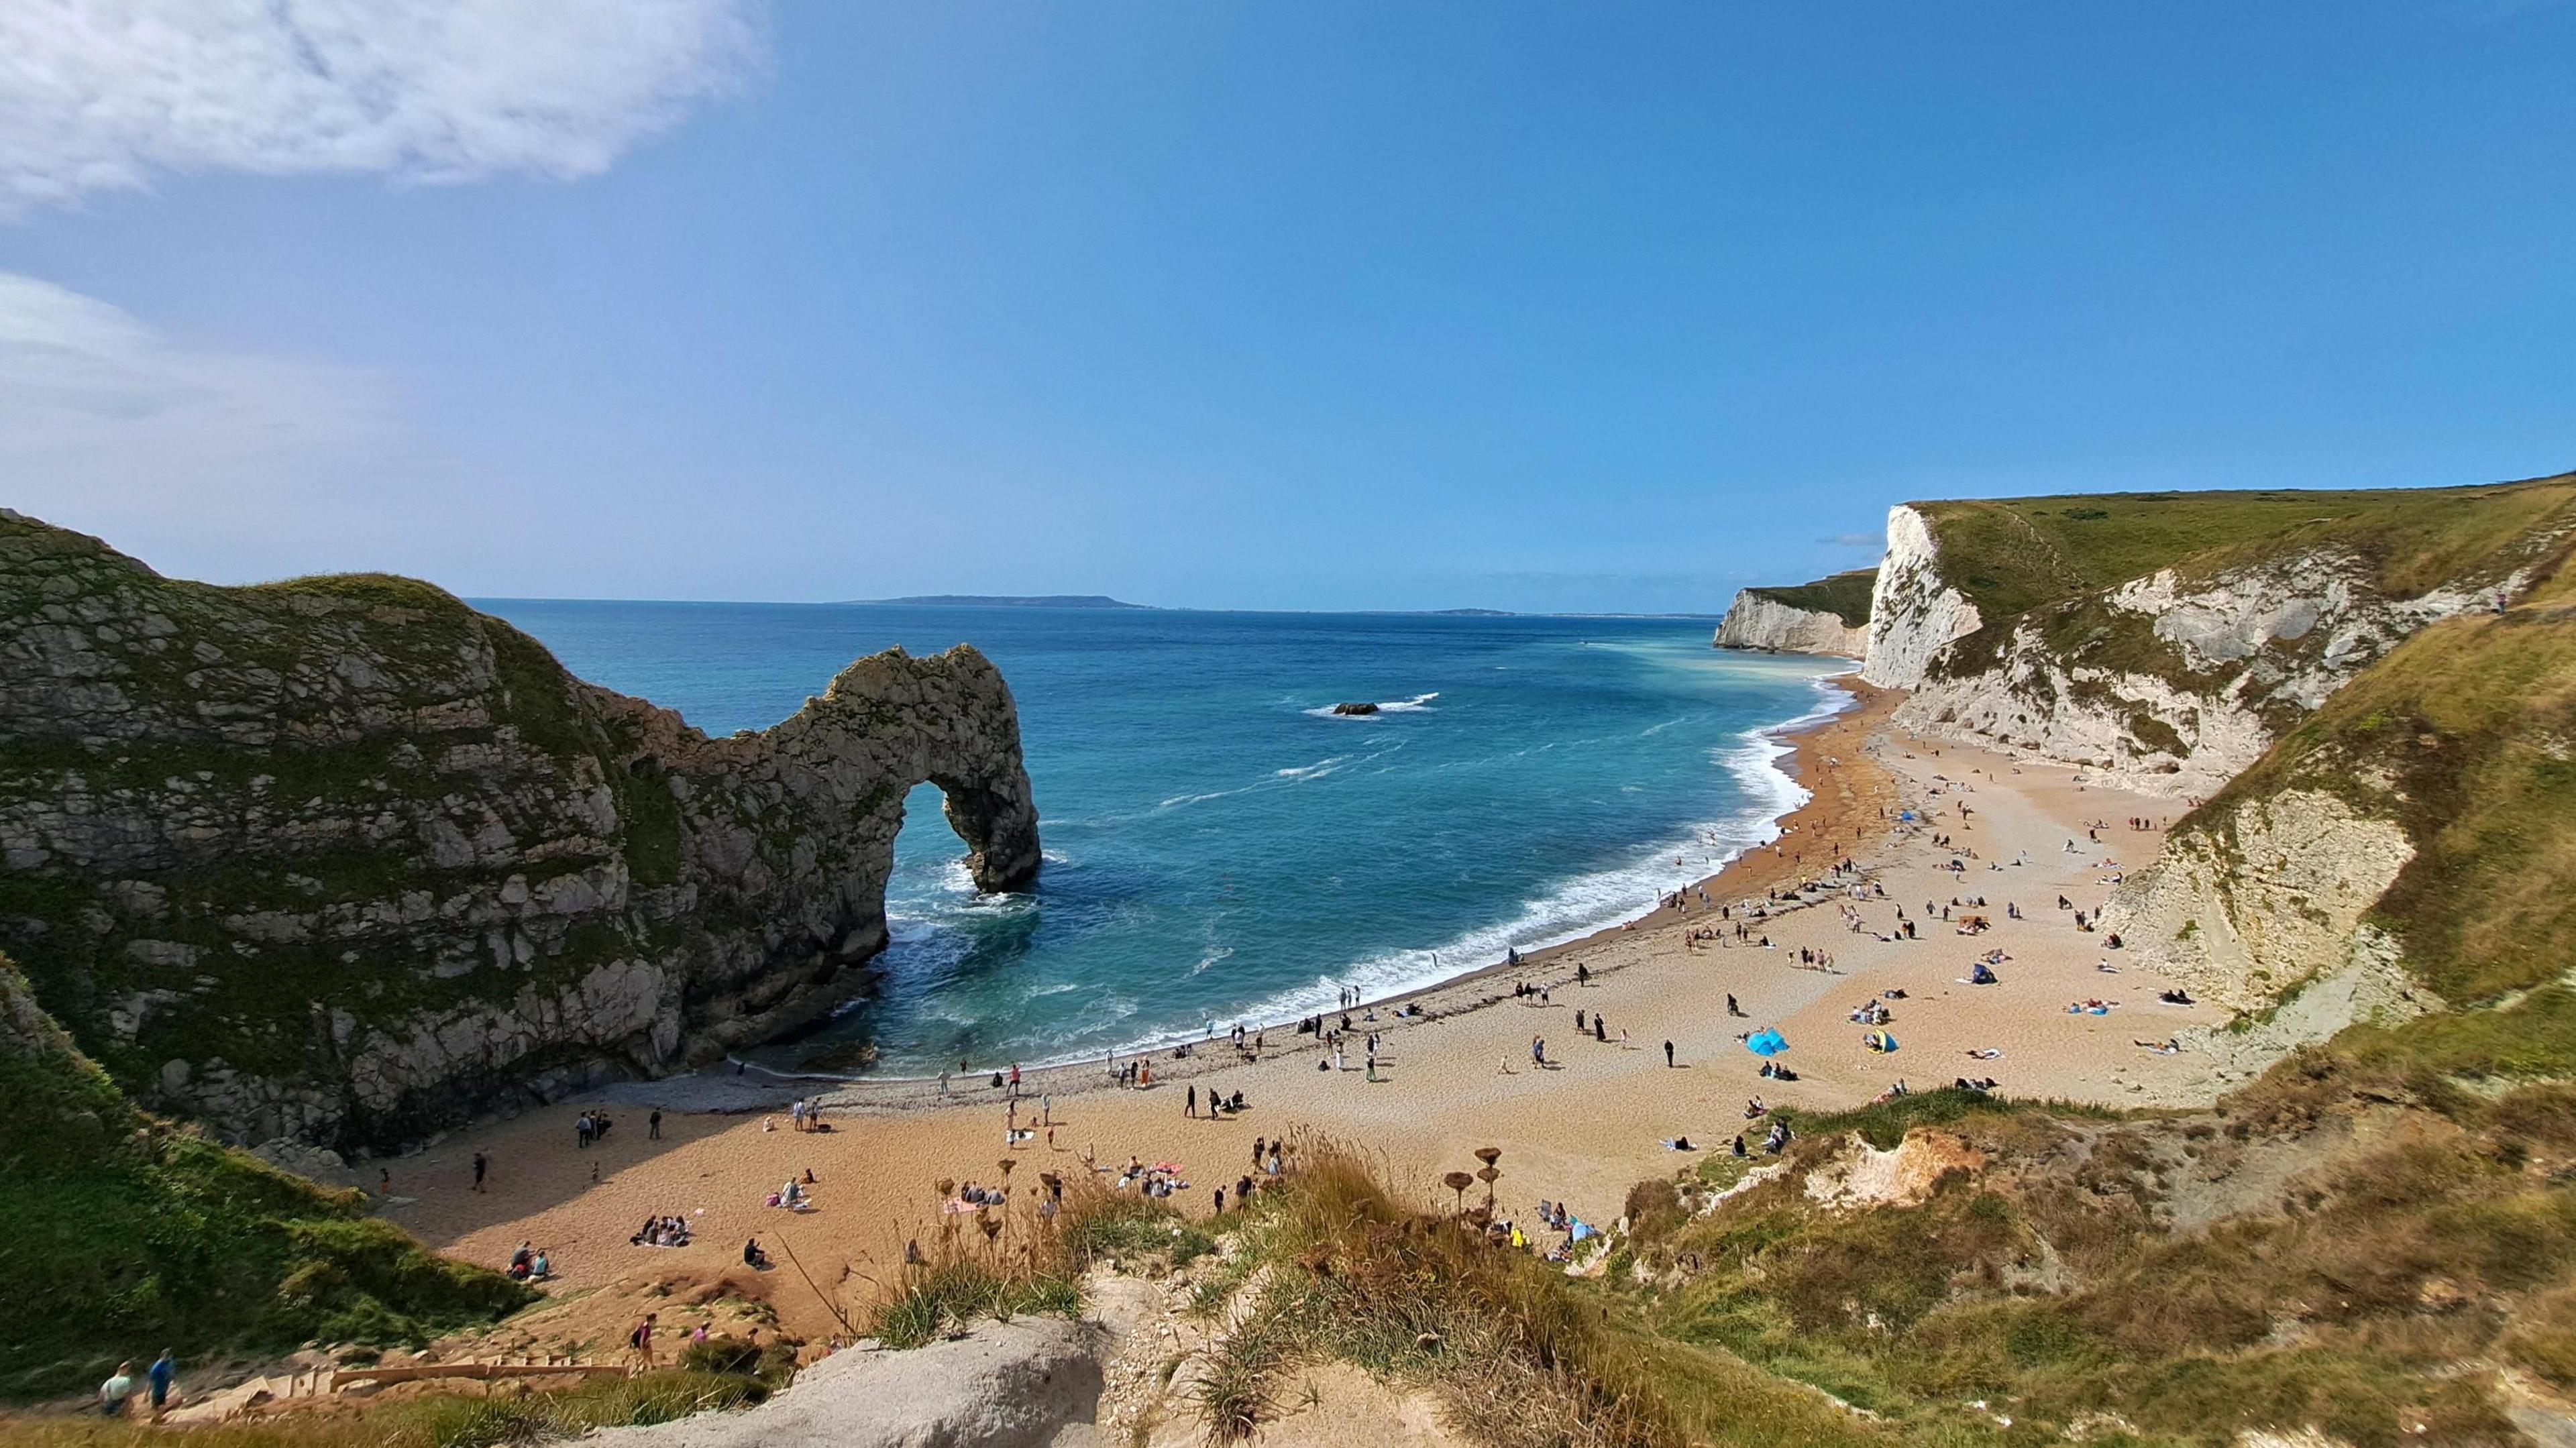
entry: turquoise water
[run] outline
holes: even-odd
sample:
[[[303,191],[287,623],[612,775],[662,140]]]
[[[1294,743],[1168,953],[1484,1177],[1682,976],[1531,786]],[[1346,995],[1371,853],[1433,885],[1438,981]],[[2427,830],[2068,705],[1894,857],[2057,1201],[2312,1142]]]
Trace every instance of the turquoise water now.
[[[1328,1007],[1344,983],[1374,997],[1492,963],[1508,947],[1552,943],[1634,914],[1743,847],[1772,837],[1771,819],[1799,798],[1762,730],[1842,703],[1834,660],[1717,653],[1700,621],[513,601],[485,601],[589,679],[673,707],[711,735],[776,724],[853,658],[897,643],[917,653],[971,641],[1001,667],[1018,701],[1047,863],[1033,893],[977,897],[929,785],[913,795],[887,900],[892,935],[877,992],[810,1036],[753,1053],[767,1065],[914,1075],[951,1065],[1078,1059]],[[1381,701],[1375,718],[1331,717],[1340,700]]]

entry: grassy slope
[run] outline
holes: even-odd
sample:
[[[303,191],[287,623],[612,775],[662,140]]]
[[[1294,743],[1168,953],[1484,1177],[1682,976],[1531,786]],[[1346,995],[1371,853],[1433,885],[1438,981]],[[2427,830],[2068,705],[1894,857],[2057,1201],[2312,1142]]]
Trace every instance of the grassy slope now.
[[[2401,597],[2422,593],[2576,496],[2576,474],[2522,482],[2458,488],[2333,491],[2246,491],[2075,495],[1917,503],[1937,533],[1944,575],[1992,624],[2039,606],[2177,565],[2200,574],[2283,551],[2341,542],[2376,562],[2384,586]]]
[[[1266,1269],[1267,1281],[1218,1354],[1197,1393],[1214,1441],[1238,1441],[1275,1412],[1298,1362],[1316,1356],[1346,1360],[1400,1384],[1430,1391],[1464,1440],[1504,1448],[1679,1448],[1685,1444],[1830,1448],[1890,1441],[1808,1390],[1764,1373],[1726,1351],[1652,1331],[1634,1305],[1529,1257],[1492,1248],[1453,1220],[1400,1203],[1358,1154],[1328,1142],[1304,1151],[1285,1192],[1264,1195],[1234,1226],[1236,1251],[1202,1286],[1201,1301],[1213,1308],[1231,1287]]]
[[[15,967],[0,961],[0,1224],[8,1224],[0,1268],[0,1397],[83,1391],[123,1358],[145,1359],[165,1346],[197,1360],[212,1352],[286,1350],[307,1339],[392,1343],[499,1316],[529,1299],[526,1291],[490,1273],[435,1258],[396,1227],[365,1215],[362,1196],[322,1188],[137,1111],[37,1007]]]
[[[1840,573],[1802,585],[1783,587],[1757,587],[1749,591],[1760,597],[1802,610],[1834,613],[1847,627],[1857,627],[1868,622],[1877,570],[1876,566]]]

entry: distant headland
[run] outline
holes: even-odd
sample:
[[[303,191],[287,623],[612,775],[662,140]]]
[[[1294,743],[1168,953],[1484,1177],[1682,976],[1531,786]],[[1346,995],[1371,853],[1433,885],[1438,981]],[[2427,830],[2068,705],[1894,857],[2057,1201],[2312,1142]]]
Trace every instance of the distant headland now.
[[[1126,602],[1102,595],[1052,595],[1030,596],[941,594],[851,601],[880,606],[925,607],[1020,608],[1150,609],[1154,606]]]

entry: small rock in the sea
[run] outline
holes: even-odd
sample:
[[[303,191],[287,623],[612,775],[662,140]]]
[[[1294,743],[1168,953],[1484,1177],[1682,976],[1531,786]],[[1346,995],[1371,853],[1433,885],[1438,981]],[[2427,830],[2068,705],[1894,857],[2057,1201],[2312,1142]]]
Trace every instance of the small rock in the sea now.
[[[1378,713],[1381,707],[1375,702],[1344,702],[1334,705],[1332,712],[1337,715],[1365,716]]]

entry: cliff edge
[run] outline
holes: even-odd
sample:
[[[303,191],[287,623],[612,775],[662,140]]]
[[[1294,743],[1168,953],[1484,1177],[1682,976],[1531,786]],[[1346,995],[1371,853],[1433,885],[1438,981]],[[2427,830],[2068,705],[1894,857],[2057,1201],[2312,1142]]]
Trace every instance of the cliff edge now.
[[[671,711],[576,680],[532,639],[427,584],[358,574],[231,589],[167,579],[92,538],[0,512],[0,931],[48,1011],[137,1098],[249,1142],[286,1136],[351,1148],[408,1140],[493,1104],[544,1099],[600,1078],[687,1068],[811,1019],[853,995],[887,936],[882,903],[907,790],[936,782],[979,889],[1019,889],[1039,870],[1037,823],[1010,691],[990,662],[965,645],[926,659],[891,651],[857,661],[773,729],[710,740]]]
[[[1859,659],[1865,655],[1876,568],[1848,571],[1796,587],[1756,587],[1738,591],[1714,638],[1715,647],[1756,651],[1830,655]]]
[[[1914,691],[1897,716],[1910,729],[2099,769],[2130,787],[2187,799],[2205,797],[2248,768],[2335,692],[2417,630],[2450,617],[2507,609],[2576,547],[2576,475],[2447,489],[2103,495],[1918,503],[1892,508],[1870,619],[1863,675],[1873,683]]]

